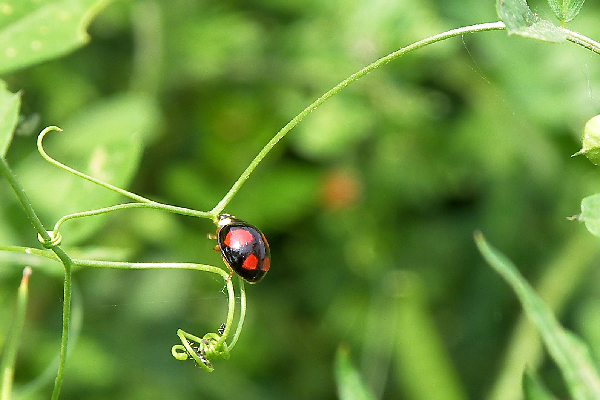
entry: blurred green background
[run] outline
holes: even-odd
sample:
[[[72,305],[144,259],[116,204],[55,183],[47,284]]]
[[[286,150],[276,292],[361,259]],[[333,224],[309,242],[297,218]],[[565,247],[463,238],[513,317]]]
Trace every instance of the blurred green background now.
[[[564,395],[559,372],[547,359],[536,356],[537,335],[519,320],[521,307],[507,285],[484,263],[473,244],[472,233],[479,228],[493,245],[510,257],[558,313],[562,323],[585,338],[600,359],[600,276],[597,241],[582,226],[565,218],[579,212],[581,198],[600,191],[598,169],[583,157],[569,158],[580,148],[579,135],[585,122],[600,111],[600,57],[572,44],[551,44],[490,32],[448,40],[401,58],[358,81],[311,114],[273,149],[225,210],[261,228],[271,243],[272,269],[260,284],[247,286],[248,310],[244,331],[229,361],[215,361],[212,375],[170,355],[178,327],[201,336],[218,328],[227,314],[223,283],[211,275],[188,271],[79,270],[75,273],[77,310],[82,312],[82,327],[68,362],[61,399],[336,399],[334,364],[337,347],[344,345],[362,378],[377,399],[513,399],[518,392],[523,365],[504,354],[519,342],[527,351],[517,351],[556,393]],[[497,20],[493,1],[285,0],[230,1],[163,0],[119,2],[106,7],[90,25],[91,44],[67,56],[4,77],[13,92],[22,90],[22,124],[7,156],[48,228],[62,215],[91,208],[95,203],[85,190],[61,179],[67,174],[44,162],[35,150],[35,135],[46,125],[59,125],[66,132],[48,135],[48,151],[70,166],[86,162],[98,141],[132,147],[121,163],[133,180],[130,189],[151,199],[205,211],[213,208],[265,143],[286,123],[321,94],[372,61],[414,41],[455,27]],[[65,225],[64,245],[75,257],[146,262],[194,262],[224,266],[207,235],[215,231],[211,222],[152,211],[130,210]],[[60,340],[62,285],[60,266],[34,265],[27,318],[16,373],[17,386],[38,376],[57,355]],[[39,247],[34,233],[5,182],[0,185],[0,243]],[[23,262],[0,256],[0,340],[7,333]],[[600,5],[589,1],[569,27],[597,40],[600,36]],[[541,18],[554,19],[544,1],[529,2]],[[29,399],[49,398],[51,381]],[[88,207],[73,210],[68,199],[79,196]],[[86,136],[68,136],[70,127],[88,132]],[[124,125],[137,135],[119,129]]]

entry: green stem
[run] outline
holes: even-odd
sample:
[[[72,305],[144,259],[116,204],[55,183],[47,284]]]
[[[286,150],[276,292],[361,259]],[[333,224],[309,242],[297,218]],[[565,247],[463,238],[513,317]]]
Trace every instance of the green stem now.
[[[135,263],[125,262],[105,261],[91,260],[73,259],[72,261],[74,266],[90,267],[95,268],[129,269],[135,270],[136,269],[188,269],[197,270],[214,273],[222,276],[224,280],[228,280],[229,274],[225,270],[211,265],[188,263]]]
[[[232,350],[238,340],[242,330],[243,324],[245,319],[246,307],[246,298],[244,282],[242,278],[238,276],[240,285],[240,315],[237,328],[233,338],[231,342],[228,346],[228,350]]]
[[[585,48],[598,54],[600,54],[600,43],[597,42],[591,39],[576,32],[569,30],[565,28],[561,28],[567,33],[567,40],[568,40]]]
[[[72,259],[73,265],[85,267],[124,269],[190,269],[213,273],[220,275],[226,283],[228,289],[229,301],[229,311],[225,330],[222,336],[226,337],[231,327],[233,320],[233,312],[235,305],[235,296],[232,284],[228,272],[220,268],[211,265],[188,263],[136,263],[122,262],[106,261],[88,260]]]
[[[234,317],[235,309],[235,295],[233,287],[232,279],[228,276],[227,280],[228,298],[228,311],[225,328],[217,343],[217,348],[223,345],[228,336],[232,326]]]
[[[107,261],[85,260],[73,259],[73,265],[87,267],[125,269],[190,269],[219,274],[225,280],[228,293],[228,312],[224,330],[216,344],[216,349],[224,345],[228,351],[234,347],[240,335],[245,317],[246,307],[246,298],[243,280],[239,279],[240,283],[241,297],[240,303],[241,309],[237,328],[231,343],[228,347],[225,342],[230,332],[234,321],[235,311],[235,295],[233,285],[228,272],[220,268],[210,265],[187,263],[136,263]],[[202,339],[183,331],[180,329],[177,334],[182,340],[182,344],[185,348],[188,354],[195,359],[197,363],[212,372],[212,368],[205,367],[191,348],[184,338],[200,343]]]
[[[67,350],[67,346],[69,334],[69,325],[71,309],[71,301],[72,279],[71,274],[72,262],[69,256],[58,246],[50,248],[60,260],[64,266],[65,272],[64,285],[63,312],[62,331],[60,351],[60,360],[52,396],[53,400],[57,399],[59,394],[62,382]],[[0,156],[0,172],[8,182],[21,204],[28,218],[42,239],[44,243],[50,243],[52,239],[36,214],[24,190],[10,169],[5,159]]]
[[[431,44],[445,40],[456,36],[485,31],[503,30],[507,28],[502,21],[478,24],[451,30],[423,39],[389,54],[370,64],[341,82],[313,102],[283,127],[260,151],[217,205],[208,213],[159,203],[94,178],[67,166],[51,158],[43,149],[42,142],[45,135],[52,130],[61,131],[59,127],[52,126],[45,128],[38,137],[38,149],[40,153],[48,162],[73,174],[130,198],[141,203],[149,204],[148,208],[154,208],[185,215],[215,219],[222,211],[260,163],[277,143],[304,118],[326,101],[351,83],[363,77],[374,70],[406,54]],[[600,44],[576,32],[563,28],[567,35],[567,40],[600,54]],[[101,209],[85,214],[75,214],[67,217],[72,218],[98,214],[104,212],[112,211],[112,209]]]
[[[46,258],[55,261],[60,262],[60,259],[56,255],[56,254],[49,250],[43,250],[39,249],[20,246],[12,246],[0,245],[0,251],[5,251],[13,253],[18,253],[37,256]]]
[[[67,261],[63,260],[60,255],[56,253],[63,262],[65,269],[65,274],[63,292],[63,298],[64,300],[62,318],[62,333],[60,349],[59,365],[51,400],[57,400],[59,395],[62,383],[67,354],[67,350],[69,337],[71,312],[72,277],[72,265],[70,260],[64,252],[60,248],[56,247],[52,249],[55,253],[58,249],[67,259]]]
[[[151,203],[126,203],[102,208],[98,209],[75,213],[64,216],[57,221],[54,227],[54,234],[58,233],[60,226],[65,222],[72,219],[98,215],[124,209],[142,208],[160,210],[178,214],[203,218],[214,218],[210,213],[202,212],[194,210],[160,203],[152,201]]]
[[[493,22],[474,25],[455,29],[439,34],[428,37],[396,51],[376,61],[350,76],[324,94],[307,107],[283,127],[263,148],[233,185],[229,191],[223,198],[210,212],[213,216],[221,213],[257,166],[277,143],[293,128],[305,117],[330,98],[339,92],[351,83],[361,78],[376,69],[400,57],[405,54],[429,45],[452,37],[484,31],[503,30],[506,26],[501,22]]]
[[[34,210],[24,190],[20,185],[5,159],[0,157],[0,171],[13,190],[28,218],[38,233],[45,241],[50,242],[51,240],[50,236],[47,232]]]
[[[0,400],[10,400],[12,392],[12,387],[14,375],[14,369],[19,345],[25,318],[28,294],[28,287],[29,277],[32,271],[30,267],[26,267],[23,271],[22,279],[17,294],[17,305],[15,314],[12,325],[8,333],[0,362]]]

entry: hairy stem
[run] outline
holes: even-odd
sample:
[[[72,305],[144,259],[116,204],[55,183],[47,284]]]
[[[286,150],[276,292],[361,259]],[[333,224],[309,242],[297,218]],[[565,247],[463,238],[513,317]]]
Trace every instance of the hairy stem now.
[[[64,365],[65,365],[71,312],[71,302],[72,280],[71,273],[72,265],[72,261],[68,255],[58,246],[54,246],[50,248],[60,260],[64,266],[65,276],[64,280],[62,333],[60,349],[60,358],[58,370],[52,395],[53,400],[58,398],[63,377]],[[50,243],[52,239],[44,227],[34,210],[24,190],[10,169],[5,159],[0,157],[0,172],[8,182],[21,204],[28,218],[42,239],[44,243]]]
[[[440,34],[434,35],[393,52],[386,56],[381,58],[345,79],[320,97],[307,107],[283,127],[263,148],[233,185],[229,191],[223,198],[210,212],[214,215],[220,214],[250,175],[258,165],[270,151],[282,138],[304,118],[330,98],[339,92],[351,83],[363,77],[374,70],[410,52],[434,43],[457,36],[484,31],[500,30],[505,29],[504,23],[500,22],[479,24],[455,29]]]

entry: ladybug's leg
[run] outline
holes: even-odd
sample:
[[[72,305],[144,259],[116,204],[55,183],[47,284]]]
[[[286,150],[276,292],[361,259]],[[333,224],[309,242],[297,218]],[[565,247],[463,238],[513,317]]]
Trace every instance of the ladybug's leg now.
[[[207,236],[207,238],[213,240],[217,239],[217,238],[216,234],[208,233]]]
[[[230,272],[228,276],[227,281],[230,281],[234,272],[230,265],[226,263],[225,263],[228,268]]]

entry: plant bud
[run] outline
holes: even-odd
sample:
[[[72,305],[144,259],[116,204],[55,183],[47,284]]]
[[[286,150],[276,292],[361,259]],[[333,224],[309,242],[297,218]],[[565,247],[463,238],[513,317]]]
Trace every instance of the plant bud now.
[[[574,156],[584,154],[590,161],[596,165],[600,165],[600,115],[597,115],[589,120],[584,127],[582,138],[582,150],[572,155]]]

